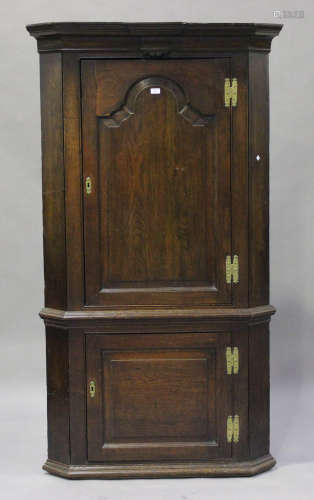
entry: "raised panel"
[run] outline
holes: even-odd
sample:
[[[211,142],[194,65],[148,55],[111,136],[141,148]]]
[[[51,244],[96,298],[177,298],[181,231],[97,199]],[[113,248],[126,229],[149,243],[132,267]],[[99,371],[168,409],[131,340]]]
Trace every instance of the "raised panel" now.
[[[224,281],[224,258],[230,250],[231,236],[230,143],[230,111],[223,106],[223,78],[229,63],[224,59],[209,61],[167,61],[150,63],[137,61],[114,63],[109,74],[106,61],[83,61],[82,68],[83,107],[83,146],[84,176],[92,178],[93,191],[84,195],[86,303],[90,305],[112,306],[119,305],[150,305],[230,303],[231,298],[230,287]],[[130,73],[123,77],[120,70],[126,67]],[[207,80],[200,80],[199,73],[204,77],[207,72]],[[113,84],[122,78],[116,90]]]
[[[214,261],[214,236],[207,228],[215,226],[213,205],[214,193],[212,163],[207,161],[209,155],[214,154],[213,138],[205,127],[194,127],[177,112],[177,105],[170,92],[162,88],[162,95],[151,95],[147,88],[137,99],[136,114],[118,128],[108,130],[105,124],[107,119],[99,120],[100,154],[100,196],[101,218],[103,222],[101,235],[103,272],[102,289],[113,288],[148,288],[157,287],[167,291],[167,287],[190,286],[215,287],[215,267],[208,264]],[[164,115],[167,119],[166,125],[161,126]]]
[[[201,339],[194,339],[193,334],[170,334],[168,341],[163,335],[153,334],[140,335],[121,335],[117,343],[114,335],[92,335],[87,337],[87,387],[91,380],[96,384],[96,392],[94,397],[88,397],[88,450],[89,460],[132,460],[190,458],[202,459],[220,456],[223,453],[230,453],[230,448],[225,439],[225,421],[230,410],[232,387],[225,372],[223,347],[231,335],[201,334]]]
[[[115,441],[128,440],[150,440],[161,439],[182,440],[206,438],[208,431],[207,385],[209,380],[213,386],[215,382],[213,377],[214,359],[204,353],[180,351],[179,353],[169,352],[139,352],[124,354],[109,354],[104,356],[104,384],[107,388],[106,401],[110,415],[109,424],[106,435]],[[213,407],[215,401],[211,400]]]

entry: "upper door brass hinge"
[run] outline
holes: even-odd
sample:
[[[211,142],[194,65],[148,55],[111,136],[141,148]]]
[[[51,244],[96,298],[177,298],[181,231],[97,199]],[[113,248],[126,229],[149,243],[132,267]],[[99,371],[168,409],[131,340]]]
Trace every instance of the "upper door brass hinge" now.
[[[231,260],[231,256],[227,254],[226,259],[226,281],[229,285],[232,281],[234,283],[238,283],[239,281],[239,260],[238,255],[234,255],[232,262]]]
[[[232,78],[232,83],[230,78],[225,78],[224,91],[225,108],[226,107],[230,107],[230,106],[234,107],[237,106],[237,99],[238,83],[237,78]]]
[[[227,421],[227,442],[230,443],[232,442],[237,443],[239,442],[240,432],[240,419],[238,415],[233,416],[228,416]]]
[[[228,376],[233,374],[231,373],[238,374],[239,370],[239,352],[238,347],[233,347],[228,346],[226,349],[226,364],[227,372]]]

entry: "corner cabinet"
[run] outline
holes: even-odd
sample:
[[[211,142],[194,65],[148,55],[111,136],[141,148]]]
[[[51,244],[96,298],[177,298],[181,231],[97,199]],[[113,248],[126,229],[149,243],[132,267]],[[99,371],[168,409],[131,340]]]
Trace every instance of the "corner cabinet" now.
[[[269,305],[268,252],[268,56],[272,38],[278,34],[282,26],[266,24],[100,23],[46,23],[26,27],[37,40],[40,57],[41,85],[45,307],[40,314],[46,324],[48,407],[48,459],[43,469],[66,478],[125,478],[253,475],[273,467],[275,461],[269,453],[269,320],[275,309]]]

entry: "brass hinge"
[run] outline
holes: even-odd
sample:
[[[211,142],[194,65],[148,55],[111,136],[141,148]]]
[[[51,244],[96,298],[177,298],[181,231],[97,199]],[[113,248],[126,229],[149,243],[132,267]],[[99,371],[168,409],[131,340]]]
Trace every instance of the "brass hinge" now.
[[[228,376],[233,374],[231,373],[238,374],[239,370],[239,352],[238,347],[233,347],[228,346],[226,349],[226,362],[227,372]]]
[[[226,257],[226,283],[231,284],[232,280],[234,284],[239,282],[239,260],[238,255],[234,255],[232,262],[231,260],[231,256],[229,255],[227,256]]]
[[[91,381],[89,385],[89,389],[90,397],[93,398],[95,397],[96,389],[96,385],[94,381]]]
[[[230,443],[232,442],[237,443],[239,442],[240,428],[240,419],[238,415],[233,416],[228,416],[227,421],[227,442]]]
[[[85,183],[86,193],[89,194],[92,192],[92,182],[91,177],[86,177]]]
[[[225,78],[224,91],[225,107],[230,107],[230,103],[233,107],[237,106],[237,95],[238,85],[237,78],[232,78],[232,84],[230,79],[229,78]]]

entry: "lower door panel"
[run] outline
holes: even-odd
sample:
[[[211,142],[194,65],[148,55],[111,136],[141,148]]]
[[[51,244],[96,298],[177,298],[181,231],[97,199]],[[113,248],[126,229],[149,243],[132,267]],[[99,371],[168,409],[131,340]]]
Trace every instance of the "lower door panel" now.
[[[232,378],[226,374],[225,359],[225,349],[232,337],[229,333],[197,333],[179,334],[86,334],[87,372],[87,401],[88,457],[89,461],[177,460],[227,458],[231,456],[231,447],[226,438],[226,420],[231,411]]]

